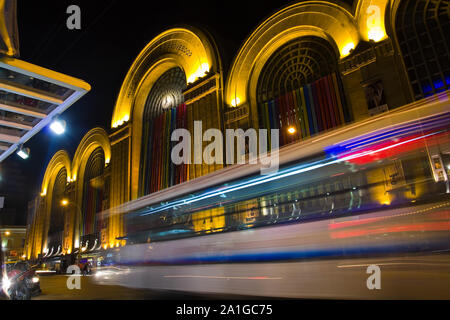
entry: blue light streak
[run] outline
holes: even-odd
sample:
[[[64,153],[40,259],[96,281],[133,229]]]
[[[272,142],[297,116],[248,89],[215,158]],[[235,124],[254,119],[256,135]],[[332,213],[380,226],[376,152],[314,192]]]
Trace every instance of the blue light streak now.
[[[199,195],[193,196],[189,199],[183,199],[172,202],[169,202],[157,208],[152,209],[140,215],[145,216],[161,212],[170,209],[178,208],[204,200],[212,198],[217,196],[222,197],[227,194],[233,192],[260,185],[289,177],[335,164],[340,163],[359,158],[395,148],[402,145],[423,139],[440,133],[444,131],[439,131],[394,144],[378,149],[366,151],[340,158],[334,157],[332,160],[328,159],[320,160],[312,163],[299,165],[291,168],[287,168],[274,174],[266,176],[260,176],[247,181],[241,182],[228,187],[221,187]]]

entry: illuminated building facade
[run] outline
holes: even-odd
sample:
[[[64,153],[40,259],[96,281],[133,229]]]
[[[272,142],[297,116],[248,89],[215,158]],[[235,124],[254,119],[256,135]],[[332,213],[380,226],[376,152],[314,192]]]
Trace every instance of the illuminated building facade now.
[[[450,82],[449,35],[443,31],[449,29],[449,2],[432,0],[355,0],[352,8],[337,1],[301,1],[279,10],[259,25],[241,46],[229,70],[223,70],[220,53],[213,38],[207,31],[191,27],[173,28],[158,35],[139,54],[126,76],[118,96],[109,130],[95,128],[83,138],[73,158],[64,151],[57,152],[48,165],[42,184],[41,197],[36,200],[28,234],[26,253],[31,258],[69,254],[77,250],[92,251],[124,245],[123,217],[119,214],[104,214],[125,203],[220,170],[223,166],[212,163],[176,165],[170,161],[172,131],[181,128],[194,132],[194,121],[202,121],[202,133],[211,128],[222,130],[242,128],[280,129],[280,146],[287,145],[403,106],[407,104],[448,90]],[[197,231],[220,230],[228,223],[220,209],[196,213],[192,219],[192,226]],[[250,202],[239,204],[238,214],[229,218],[251,222],[257,211]],[[405,176],[403,163],[386,169],[401,180]],[[367,180],[376,179],[382,172],[374,172]],[[388,202],[392,200],[380,196],[379,202]],[[66,206],[60,205],[65,198]]]

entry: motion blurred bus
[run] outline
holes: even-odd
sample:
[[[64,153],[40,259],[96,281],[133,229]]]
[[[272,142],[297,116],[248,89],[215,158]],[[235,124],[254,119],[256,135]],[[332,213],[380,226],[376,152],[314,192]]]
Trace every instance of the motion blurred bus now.
[[[429,297],[450,297],[449,269],[450,235],[450,191],[448,178],[450,167],[450,114],[449,97],[446,93],[284,147],[279,150],[280,170],[269,175],[260,175],[260,165],[235,165],[211,174],[150,195],[113,209],[108,214],[124,214],[125,224],[125,246],[115,251],[115,264],[130,267],[132,271],[99,282],[144,288],[258,296],[282,297],[373,298],[375,293],[366,288],[367,265],[386,265],[386,274],[393,275],[401,269],[418,281],[431,273],[423,267],[434,265],[435,278],[428,279],[422,290],[412,290],[408,281],[399,284],[395,277],[389,277],[379,297],[413,297],[417,294]],[[445,287],[436,290],[441,283]]]

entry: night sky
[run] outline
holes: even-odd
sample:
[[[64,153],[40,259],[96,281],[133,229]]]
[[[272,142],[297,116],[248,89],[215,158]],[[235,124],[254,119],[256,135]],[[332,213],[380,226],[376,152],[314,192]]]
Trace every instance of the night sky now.
[[[18,0],[18,14],[20,49],[20,59],[38,65],[85,80],[92,86],[92,90],[61,116],[67,121],[67,129],[65,134],[61,136],[54,135],[46,128],[30,140],[25,146],[31,148],[31,157],[25,162],[14,154],[4,161],[6,167],[11,161],[20,163],[19,168],[26,177],[26,188],[23,192],[19,210],[25,215],[27,202],[35,195],[39,194],[39,186],[48,162],[56,151],[66,149],[72,157],[81,139],[91,129],[99,125],[109,131],[114,104],[122,83],[129,68],[139,53],[155,36],[173,26],[186,24],[199,27],[210,32],[218,44],[226,76],[231,62],[246,37],[267,17],[292,1],[264,1],[245,0],[209,1],[181,1],[177,0],[165,1],[106,0],[102,1],[40,1]],[[66,8],[72,4],[79,5],[82,13],[81,30],[68,30],[66,26]],[[2,179],[0,189],[8,189],[8,179]]]

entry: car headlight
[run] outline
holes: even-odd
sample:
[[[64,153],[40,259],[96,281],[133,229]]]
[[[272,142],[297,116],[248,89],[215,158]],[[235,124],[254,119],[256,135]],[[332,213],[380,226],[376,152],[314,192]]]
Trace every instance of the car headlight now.
[[[36,276],[32,278],[32,282],[34,283],[38,283],[40,281],[39,277]]]
[[[10,288],[11,284],[11,281],[6,277],[4,277],[2,281],[2,287],[4,291],[6,291]]]

